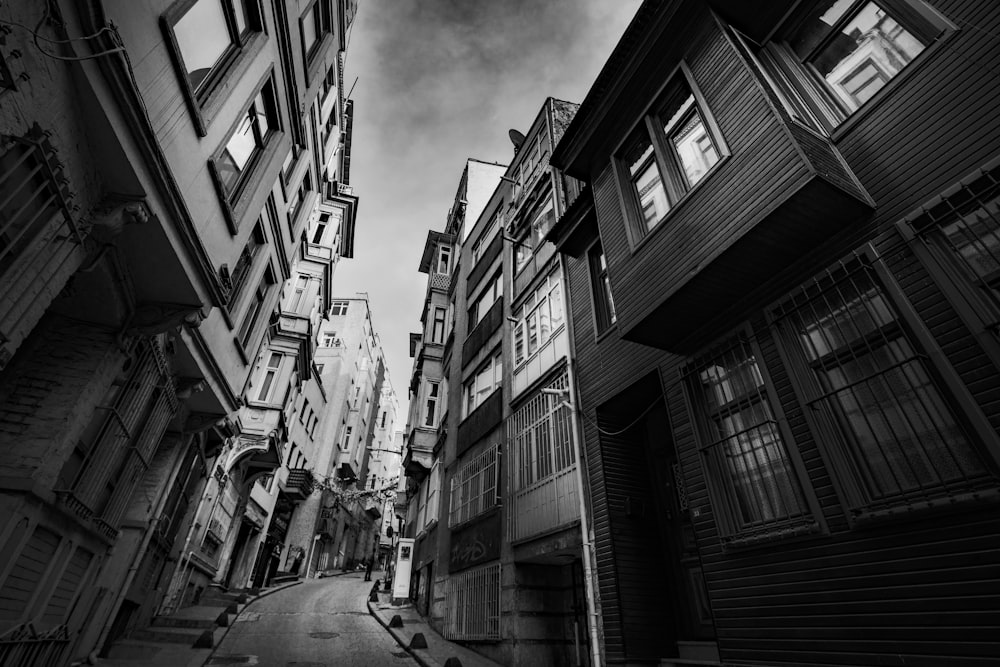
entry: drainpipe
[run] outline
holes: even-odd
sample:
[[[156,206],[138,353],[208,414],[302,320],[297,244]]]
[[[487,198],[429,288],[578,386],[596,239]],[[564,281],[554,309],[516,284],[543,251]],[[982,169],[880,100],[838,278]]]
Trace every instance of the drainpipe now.
[[[576,478],[579,503],[584,575],[587,606],[588,626],[592,650],[591,667],[602,666],[597,604],[590,523],[585,495],[585,486],[583,476],[584,461],[581,443],[582,433],[578,417],[580,403],[575,376],[575,361],[571,352],[567,357],[568,401],[564,404],[570,408],[571,429],[573,450],[577,463]],[[567,324],[567,332],[571,346],[574,339],[570,305],[569,276],[564,255],[560,252],[559,261],[563,282],[565,319]]]

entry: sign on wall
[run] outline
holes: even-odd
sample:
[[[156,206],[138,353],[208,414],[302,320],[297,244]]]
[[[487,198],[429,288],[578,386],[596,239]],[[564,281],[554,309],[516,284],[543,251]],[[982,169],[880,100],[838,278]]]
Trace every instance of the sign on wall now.
[[[449,564],[450,570],[454,572],[485,562],[500,559],[500,547],[501,525],[499,511],[489,517],[463,529],[452,533],[451,548]]]
[[[397,544],[396,561],[394,570],[393,587],[393,599],[404,599],[409,596],[410,582],[413,559],[413,546],[414,540],[411,538],[401,538]]]

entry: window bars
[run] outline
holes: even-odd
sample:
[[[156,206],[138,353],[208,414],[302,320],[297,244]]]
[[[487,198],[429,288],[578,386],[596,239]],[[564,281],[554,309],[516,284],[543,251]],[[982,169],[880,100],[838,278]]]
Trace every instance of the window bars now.
[[[745,337],[739,336],[698,359],[684,369],[685,386],[694,409],[702,455],[713,490],[713,497],[725,537],[758,537],[813,522],[800,482],[790,457],[785,437],[772,409],[772,401],[753,346]]]
[[[450,640],[500,640],[500,608],[501,564],[497,562],[452,574],[448,580],[447,605],[447,621],[445,625],[445,637]]]
[[[451,504],[449,516],[449,527],[454,527],[479,515],[496,506],[498,501],[498,488],[497,484],[499,448],[499,444],[494,444],[481,454],[464,465],[451,480]]]
[[[73,196],[62,173],[62,167],[45,131],[36,123],[24,137],[0,135],[0,228],[0,275],[10,269],[18,258],[27,253],[33,242],[55,217],[61,218],[61,224],[50,230],[50,241],[68,239],[81,244],[83,239],[71,213],[69,201]],[[42,254],[47,244],[38,244],[31,251],[32,258]]]
[[[518,540],[557,528],[580,518],[574,472],[577,464],[573,451],[570,412],[561,395],[539,392],[508,419],[507,434],[509,444],[512,487],[511,508],[508,527],[510,540]],[[548,385],[547,389],[568,390],[568,375],[563,374]]]
[[[834,466],[842,482],[850,511],[856,514],[890,508],[907,508],[994,485],[984,464],[936,384],[932,366],[902,322],[886,291],[880,284],[873,268],[861,258],[832,267],[776,309],[775,322],[801,379],[806,405],[819,413],[818,434],[830,443]]]

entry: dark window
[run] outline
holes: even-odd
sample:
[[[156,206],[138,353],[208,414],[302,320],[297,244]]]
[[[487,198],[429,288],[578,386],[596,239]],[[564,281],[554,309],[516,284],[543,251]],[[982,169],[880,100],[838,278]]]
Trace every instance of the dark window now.
[[[829,444],[832,461],[842,482],[849,507],[854,513],[925,503],[959,495],[993,483],[963,424],[958,421],[950,397],[939,389],[937,371],[900,316],[872,267],[861,260],[818,278],[778,308],[775,322],[792,365],[797,369],[805,402],[818,419],[818,435]]]
[[[237,58],[253,33],[261,30],[262,25],[256,0],[195,0],[173,23],[171,30],[188,83],[196,99],[202,103],[225,77],[230,67]]]
[[[247,310],[242,320],[238,333],[239,340],[244,349],[248,348],[249,344],[253,337],[270,288],[274,283],[274,279],[269,269],[266,271],[253,295]]]
[[[229,300],[229,304],[235,304],[239,297],[250,273],[254,259],[259,251],[266,243],[266,239],[263,229],[263,213],[262,213],[239,257],[231,273],[232,286]]]
[[[279,128],[278,119],[272,83],[268,81],[258,93],[244,114],[237,126],[215,158],[214,163],[223,189],[230,203],[239,198],[268,140]]]
[[[288,204],[288,218],[289,226],[293,231],[294,238],[294,225],[300,212],[301,207],[308,193],[311,189],[311,176],[308,171],[304,176],[298,187],[292,195]]]
[[[328,0],[314,0],[300,18],[300,25],[303,55],[306,62],[310,63],[315,57],[318,51],[318,47],[322,43],[323,35],[330,30],[331,25],[329,4]]]
[[[446,309],[441,307],[434,307],[433,317],[431,339],[431,343],[442,344],[444,340],[445,323],[446,315]]]
[[[616,321],[616,316],[609,278],[606,260],[602,246],[598,241],[589,251],[588,258],[590,266],[592,289],[595,313],[596,331],[598,335],[610,328]]]
[[[348,301],[335,301],[331,303],[330,314],[332,316],[339,316],[346,315],[348,309],[349,303]]]
[[[780,38],[763,50],[762,57],[774,80],[800,120],[811,119],[830,130],[870,99],[909,64],[950,26],[921,0],[822,0],[807,3],[802,11],[792,19]]]
[[[15,89],[15,85],[13,76],[7,64],[4,59],[2,54],[0,54],[0,93],[6,90],[11,90]]]
[[[718,163],[723,153],[718,133],[709,129],[707,111],[700,106],[693,86],[684,67],[682,76],[669,85],[627,141],[617,160],[632,214],[630,222],[634,240],[640,238],[662,221],[674,205]]]
[[[689,364],[684,373],[704,464],[713,491],[712,498],[723,535],[728,538],[760,537],[786,531],[789,527],[814,524],[802,489],[801,482],[789,453],[789,440],[780,428],[769,386],[758,362],[756,351],[750,341],[741,336]]]

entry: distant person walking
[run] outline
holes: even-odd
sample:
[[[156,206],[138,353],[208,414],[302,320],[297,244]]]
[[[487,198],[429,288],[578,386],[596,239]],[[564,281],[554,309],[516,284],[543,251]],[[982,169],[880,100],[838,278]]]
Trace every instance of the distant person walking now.
[[[370,558],[367,561],[365,578],[364,581],[371,581],[371,577],[374,564],[374,559]]]

